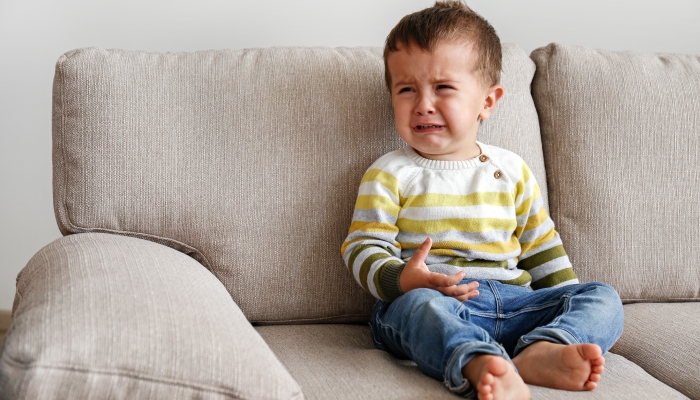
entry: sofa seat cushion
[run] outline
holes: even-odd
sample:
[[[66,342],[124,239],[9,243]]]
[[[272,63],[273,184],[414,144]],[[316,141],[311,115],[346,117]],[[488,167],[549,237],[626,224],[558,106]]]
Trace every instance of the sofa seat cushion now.
[[[694,399],[700,399],[700,302],[690,302],[688,303],[642,303],[625,305],[625,325],[623,334],[612,350],[637,364],[653,376]]]
[[[303,397],[297,384],[244,317],[223,286],[211,273],[193,259],[168,247],[140,239],[97,233],[74,235],[58,239],[37,253],[19,275],[12,321],[0,360],[0,399],[112,399],[299,399]]]
[[[306,399],[457,399],[441,382],[422,374],[414,363],[398,359],[373,347],[369,326],[351,325],[304,325],[278,326],[258,326],[257,330],[300,384]],[[638,400],[643,399],[685,399],[685,396],[651,376],[638,366],[619,355],[608,353],[606,357],[606,371],[598,388],[592,392],[567,392],[539,387],[531,386],[532,398],[548,400],[573,399],[595,399],[599,400],[618,399]]]
[[[82,49],[66,53],[57,63],[53,94],[54,202],[59,226],[64,233],[105,232],[124,234],[160,242],[190,255],[211,269],[250,321],[271,323],[302,322],[356,322],[369,320],[373,300],[354,280],[343,263],[340,247],[348,232],[363,172],[382,154],[405,146],[395,131],[390,96],[385,86],[381,47],[369,48],[283,48],[204,51],[193,53],[157,53],[137,51]],[[503,45],[503,83],[508,93],[480,132],[480,140],[518,152],[526,159],[546,195],[546,184],[537,116],[529,88],[535,69],[533,61],[516,45]],[[263,286],[267,295],[259,295]]]
[[[697,189],[700,163],[700,55],[666,54],[649,54],[634,52],[614,52],[569,45],[552,44],[531,53],[538,68],[531,88],[540,119],[547,175],[551,213],[575,269],[582,281],[603,281],[615,287],[625,302],[700,300],[700,274],[692,258],[700,248],[700,193]]]

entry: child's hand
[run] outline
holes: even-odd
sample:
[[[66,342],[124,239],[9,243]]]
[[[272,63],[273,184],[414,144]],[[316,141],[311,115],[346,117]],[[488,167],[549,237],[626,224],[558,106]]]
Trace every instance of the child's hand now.
[[[450,276],[429,271],[424,261],[427,257],[433,241],[428,237],[407,263],[401,273],[399,279],[401,290],[405,293],[413,289],[420,288],[429,288],[437,290],[444,294],[455,298],[460,301],[465,301],[473,298],[479,295],[477,288],[479,282],[471,282],[467,284],[457,285],[465,276],[463,271]]]

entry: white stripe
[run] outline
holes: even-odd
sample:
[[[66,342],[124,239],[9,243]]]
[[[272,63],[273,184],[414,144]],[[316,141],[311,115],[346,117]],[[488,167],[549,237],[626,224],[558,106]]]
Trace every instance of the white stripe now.
[[[557,288],[574,284],[578,284],[580,280],[576,279],[572,279],[558,284],[554,286],[551,287],[553,288]]]
[[[512,187],[505,188],[506,185],[494,186],[493,170],[477,168],[473,171],[458,170],[451,174],[448,172],[441,174],[430,175],[428,174],[419,174],[420,178],[415,180],[411,186],[407,187],[403,197],[416,196],[420,196],[428,193],[442,195],[468,196],[478,192],[483,193],[503,193],[512,196]]]
[[[465,279],[481,279],[504,280],[512,280],[521,276],[524,271],[519,269],[513,270],[508,270],[500,268],[490,268],[468,267],[460,267],[461,270],[465,271]],[[429,270],[430,266],[428,266]]]
[[[520,250],[519,250],[504,254],[496,254],[483,252],[469,251],[455,251],[458,257],[445,256],[428,255],[425,262],[428,265],[432,264],[445,263],[457,257],[463,258],[469,260],[479,260],[500,262],[503,261],[508,261],[508,268],[513,269],[517,266],[517,262],[515,258],[519,255]],[[402,251],[401,256],[402,259],[407,260],[411,258],[417,250],[413,249]]]
[[[392,192],[382,184],[377,181],[367,181],[369,182],[362,183],[358,191],[358,195],[377,195],[389,198],[396,204],[399,204],[399,198]]]
[[[353,275],[358,283],[361,283],[360,276],[360,270],[362,265],[366,259],[375,254],[382,253],[386,252],[382,249],[377,247],[371,247],[362,251],[355,259],[352,267],[353,269]]]
[[[432,220],[456,218],[480,218],[515,219],[515,208],[511,206],[481,205],[475,205],[473,206],[446,206],[424,207],[406,207],[402,208],[399,214],[399,218],[418,220]]]
[[[534,268],[529,271],[534,281],[536,281],[540,279],[558,271],[566,269],[572,266],[570,263],[567,256],[562,256],[542,264]]]
[[[354,250],[357,246],[368,245],[374,245],[382,247],[381,251],[385,251],[382,249],[387,246],[392,253],[391,256],[397,257],[400,253],[399,249],[393,245],[389,245],[385,242],[380,240],[366,240],[362,241],[356,242],[348,246],[345,253],[343,257],[346,266],[348,266],[350,258]]]
[[[374,283],[374,276],[378,269],[384,264],[389,261],[394,260],[401,262],[403,261],[395,257],[390,257],[375,261],[371,266],[368,274],[367,281],[367,285],[370,292],[376,299],[381,299],[377,291],[376,287]]]

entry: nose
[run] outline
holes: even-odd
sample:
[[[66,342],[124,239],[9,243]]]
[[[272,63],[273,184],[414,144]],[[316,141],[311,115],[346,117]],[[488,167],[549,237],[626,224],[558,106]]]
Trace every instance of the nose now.
[[[435,108],[432,100],[429,96],[423,95],[419,95],[417,98],[417,102],[414,111],[417,115],[428,115],[435,114]]]

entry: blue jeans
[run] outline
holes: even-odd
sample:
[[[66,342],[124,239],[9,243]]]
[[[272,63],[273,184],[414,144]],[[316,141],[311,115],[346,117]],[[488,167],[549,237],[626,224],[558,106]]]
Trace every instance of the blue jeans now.
[[[461,374],[462,367],[478,354],[489,354],[503,357],[509,361],[530,344],[542,340],[561,344],[592,343],[599,345],[605,354],[620,336],[623,329],[623,311],[620,298],[613,288],[603,283],[585,283],[556,288],[534,290],[489,280],[479,280],[479,297],[463,302],[431,289],[417,289],[407,292],[390,303],[379,301],[375,304],[370,324],[374,341],[377,347],[401,358],[413,360],[424,373],[445,383],[450,390],[458,394],[468,396],[474,393],[468,382]],[[472,280],[465,280],[460,283],[468,283]]]

